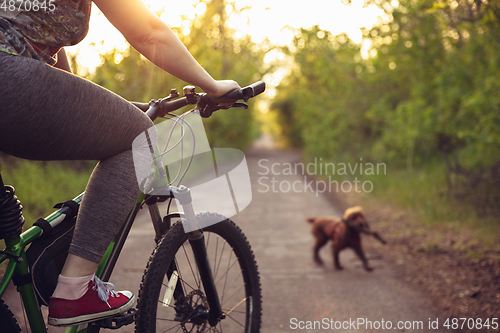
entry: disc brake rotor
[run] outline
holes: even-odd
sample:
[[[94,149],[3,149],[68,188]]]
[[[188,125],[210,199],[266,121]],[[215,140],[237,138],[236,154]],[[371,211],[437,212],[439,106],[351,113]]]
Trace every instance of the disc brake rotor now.
[[[182,305],[183,310],[186,314],[186,318],[180,323],[184,333],[204,333],[207,326],[208,317],[207,313],[208,307],[208,303],[206,298],[200,290],[194,290],[186,296]]]

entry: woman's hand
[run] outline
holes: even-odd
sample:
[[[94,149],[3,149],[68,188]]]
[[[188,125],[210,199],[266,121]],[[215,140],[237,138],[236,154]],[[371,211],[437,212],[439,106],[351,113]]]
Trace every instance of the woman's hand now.
[[[211,97],[220,97],[224,95],[233,90],[241,88],[238,83],[232,80],[222,80],[218,81],[214,81],[214,85],[213,89],[205,92]]]

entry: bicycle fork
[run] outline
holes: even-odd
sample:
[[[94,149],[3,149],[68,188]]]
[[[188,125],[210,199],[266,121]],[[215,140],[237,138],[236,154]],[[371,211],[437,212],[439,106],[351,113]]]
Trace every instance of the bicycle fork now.
[[[198,224],[192,204],[192,200],[189,188],[182,186],[179,188],[171,188],[176,198],[180,203],[182,205],[185,217],[185,221],[190,230],[195,230],[188,233],[188,238],[191,245],[200,276],[206,295],[207,301],[210,306],[208,321],[211,326],[215,326],[220,320],[225,318],[225,315],[223,314],[211,268],[205,244],[204,236],[203,232]]]

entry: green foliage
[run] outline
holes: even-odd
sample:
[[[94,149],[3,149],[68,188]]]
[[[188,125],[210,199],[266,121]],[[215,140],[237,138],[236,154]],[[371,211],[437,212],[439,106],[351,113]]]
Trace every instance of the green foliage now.
[[[344,35],[334,36],[316,27],[297,31],[293,47],[286,51],[295,59],[296,67],[280,86],[273,107],[282,119],[283,130],[292,145],[302,146],[309,155],[329,158],[340,156],[385,162],[408,173],[433,159],[441,159],[447,167],[440,182],[436,182],[435,186],[454,195],[462,195],[469,190],[484,194],[476,201],[499,207],[500,195],[490,190],[500,186],[500,176],[495,176],[500,164],[500,16],[499,2],[483,1],[467,1],[401,0],[396,3],[386,0],[373,0],[366,4],[375,4],[384,10],[388,18],[372,28],[363,30],[364,39],[370,42],[371,50],[361,58],[361,49]]]
[[[358,73],[362,68],[360,52],[360,47],[354,43],[345,35],[333,36],[328,31],[321,31],[317,26],[309,30],[301,29],[291,48],[284,50],[295,57],[296,67],[288,78],[279,87],[277,97],[272,107],[280,110],[280,123],[284,124],[284,133],[291,137],[291,143],[296,146],[304,145],[311,154],[331,157],[347,147],[354,152],[361,150],[357,136],[361,133],[368,138],[371,134],[366,126],[366,120],[363,114],[359,111],[366,107],[363,100],[355,98],[356,87],[363,88]]]
[[[235,5],[224,0],[214,0],[210,1],[201,1],[206,3],[206,10],[204,14],[191,22],[189,36],[181,36],[181,39],[193,55],[215,79],[233,79],[242,85],[246,85],[261,80],[266,71],[263,66],[265,52],[269,49],[268,45],[258,45],[252,42],[249,36],[234,38],[235,33],[226,23],[230,15],[237,12]],[[245,150],[255,138],[257,125],[254,119],[255,108],[251,104],[249,110],[234,109],[226,111],[220,111],[205,121],[205,125],[211,145],[215,147],[233,147]]]
[[[40,217],[44,217],[56,209],[52,208],[56,203],[69,200],[84,192],[94,163],[90,162],[45,162],[29,161],[8,156],[0,156],[0,165],[4,166],[2,174],[3,179],[6,184],[14,186],[16,190],[16,194],[22,203],[23,207],[23,214],[26,220],[26,227],[28,227]]]
[[[260,80],[266,72],[263,66],[263,58],[269,46],[259,46],[252,42],[249,36],[238,38],[234,37],[234,31],[227,26],[227,18],[236,11],[234,4],[228,4],[225,0],[201,1],[206,3],[206,11],[202,16],[198,16],[190,22],[188,35],[182,35],[182,29],[173,29],[197,61],[216,79],[232,79],[244,86]],[[187,84],[164,72],[145,59],[130,46],[125,52],[113,51],[103,56],[104,62],[90,78],[95,82],[105,87],[129,100],[140,101],[147,101],[164,97],[169,93],[171,88],[176,88],[182,93],[180,89]],[[232,147],[246,150],[255,137],[257,128],[253,113],[255,108],[251,104],[249,110],[232,109],[218,112],[204,122],[211,146],[216,147]]]

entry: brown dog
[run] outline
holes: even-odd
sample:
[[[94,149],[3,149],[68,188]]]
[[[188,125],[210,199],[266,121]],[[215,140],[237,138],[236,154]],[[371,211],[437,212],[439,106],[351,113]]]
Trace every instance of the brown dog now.
[[[322,260],[319,256],[319,251],[329,240],[333,240],[333,253],[335,268],[339,270],[343,268],[339,262],[339,255],[340,251],[348,247],[352,248],[362,261],[365,270],[372,271],[364,254],[361,244],[361,233],[373,236],[385,245],[387,243],[375,232],[371,231],[368,223],[365,217],[361,207],[357,206],[346,210],[343,218],[340,220],[334,217],[327,216],[325,217],[314,217],[306,218],[307,222],[312,223],[312,233],[316,240],[314,247],[314,260],[319,264],[323,264]]]

